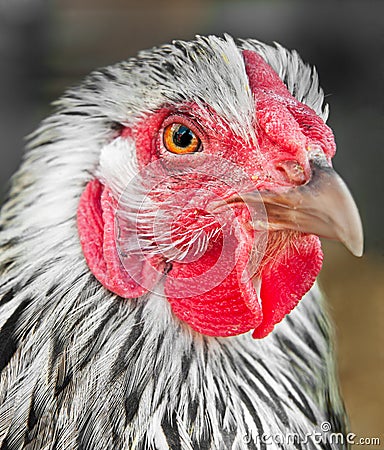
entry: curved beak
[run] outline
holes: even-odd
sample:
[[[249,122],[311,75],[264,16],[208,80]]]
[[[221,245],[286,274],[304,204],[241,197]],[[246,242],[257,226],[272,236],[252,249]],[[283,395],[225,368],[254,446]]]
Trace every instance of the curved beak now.
[[[260,198],[263,202],[268,216],[268,229],[273,230],[294,230],[340,241],[356,256],[363,256],[363,231],[359,212],[350,192],[341,177],[321,158],[311,159],[312,178],[306,184],[292,188],[284,192],[278,193],[271,191],[260,191],[243,194],[237,199],[251,205],[260,202]]]

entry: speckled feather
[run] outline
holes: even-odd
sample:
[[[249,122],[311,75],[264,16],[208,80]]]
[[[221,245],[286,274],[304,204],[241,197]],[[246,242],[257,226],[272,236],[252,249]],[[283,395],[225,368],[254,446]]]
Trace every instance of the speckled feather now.
[[[230,338],[208,338],[193,332],[172,315],[169,304],[163,297],[151,294],[136,300],[123,300],[104,289],[91,274],[84,260],[78,239],[76,213],[79,198],[87,182],[98,174],[118,183],[122,176],[135,176],[136,165],[132,152],[115,151],[113,159],[108,158],[112,146],[118,147],[116,124],[132,125],[147,113],[167,104],[193,100],[207,103],[244,138],[254,139],[252,121],[254,105],[241,55],[241,49],[256,50],[271,65],[293,94],[325,119],[327,111],[315,71],[303,63],[297,54],[277,45],[272,47],[253,40],[233,41],[229,36],[198,38],[192,42],[178,42],[141,53],[137,58],[92,73],[80,87],[69,90],[56,104],[56,110],[30,138],[29,148],[1,213],[0,254],[0,449],[194,449],[267,449],[257,436],[263,434],[314,433],[323,421],[331,422],[333,432],[345,431],[345,418],[336,383],[331,334],[321,294],[315,285],[297,308],[265,339],[256,341],[248,334]],[[340,448],[339,444],[313,442],[299,448]],[[267,448],[280,448],[277,443]],[[124,145],[133,148],[129,140]]]

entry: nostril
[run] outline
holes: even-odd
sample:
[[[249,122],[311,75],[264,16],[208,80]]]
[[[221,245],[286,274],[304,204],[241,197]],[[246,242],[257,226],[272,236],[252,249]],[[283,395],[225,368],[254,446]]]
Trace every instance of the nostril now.
[[[306,183],[307,179],[308,179],[305,170],[301,164],[294,160],[283,161],[279,162],[276,166],[276,170],[284,175],[288,181],[297,185],[301,185]]]

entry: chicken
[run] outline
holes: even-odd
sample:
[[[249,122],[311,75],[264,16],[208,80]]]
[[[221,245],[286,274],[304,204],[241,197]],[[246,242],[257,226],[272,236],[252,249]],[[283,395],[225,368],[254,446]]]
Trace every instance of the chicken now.
[[[362,228],[355,204],[344,183],[330,165],[336,149],[332,132],[325,122],[328,112],[315,70],[303,63],[296,52],[250,40],[237,40],[228,37],[199,37],[190,42],[180,41],[140,53],[137,58],[92,73],[79,87],[68,90],[56,103],[56,109],[30,138],[29,147],[1,212],[0,257],[0,449],[186,449],[347,448],[347,441],[332,441],[331,433],[346,433],[346,418],[336,379],[331,330],[320,291],[314,282],[321,268],[322,254],[318,236],[341,240],[356,256],[362,253]]]

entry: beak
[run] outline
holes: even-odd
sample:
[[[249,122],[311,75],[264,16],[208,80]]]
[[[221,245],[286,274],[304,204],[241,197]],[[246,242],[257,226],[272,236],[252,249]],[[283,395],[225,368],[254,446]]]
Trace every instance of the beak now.
[[[322,158],[316,157],[310,161],[312,172],[312,178],[305,184],[281,193],[276,193],[272,191],[258,191],[243,194],[237,199],[251,205],[259,204],[262,199],[268,216],[268,230],[294,230],[327,238],[339,240],[356,256],[363,256],[363,231],[359,212],[350,192],[341,177]]]

